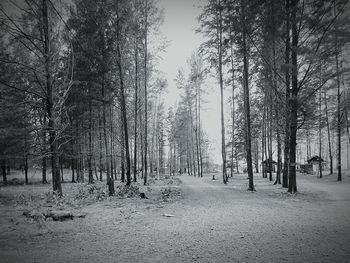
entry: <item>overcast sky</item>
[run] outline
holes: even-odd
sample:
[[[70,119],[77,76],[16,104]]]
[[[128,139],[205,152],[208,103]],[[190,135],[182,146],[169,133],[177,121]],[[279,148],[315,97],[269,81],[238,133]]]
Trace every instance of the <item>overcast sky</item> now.
[[[175,105],[179,98],[179,94],[174,81],[178,70],[181,66],[188,73],[187,61],[191,55],[199,46],[203,40],[202,36],[194,32],[198,25],[197,18],[200,13],[200,8],[197,7],[204,1],[194,0],[159,0],[159,4],[164,10],[164,23],[161,27],[161,30],[170,44],[165,53],[162,55],[163,59],[159,64],[159,68],[164,74],[168,81],[168,92],[165,97],[165,103],[167,107]],[[202,117],[203,128],[208,135],[213,145],[213,150],[211,156],[215,162],[220,163],[221,159],[220,140],[221,142],[220,127],[220,112],[219,87],[211,81],[207,81],[204,86],[208,92],[204,99],[208,102],[203,105]]]

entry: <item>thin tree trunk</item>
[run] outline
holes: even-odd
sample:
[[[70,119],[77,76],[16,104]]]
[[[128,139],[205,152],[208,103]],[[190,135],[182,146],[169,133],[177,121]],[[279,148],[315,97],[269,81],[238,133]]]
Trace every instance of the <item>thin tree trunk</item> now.
[[[140,138],[141,152],[140,150],[141,158],[141,178],[144,179],[144,139],[143,134],[144,133],[140,132]],[[140,117],[140,130],[142,126],[141,123],[142,123],[141,120],[141,114],[139,115]]]
[[[296,174],[296,149],[297,129],[297,125],[298,117],[297,119],[298,101],[298,56],[298,37],[297,13],[298,0],[291,0],[291,16],[292,38],[292,50],[291,54],[292,70],[292,96],[290,102],[291,109],[290,114],[290,125],[291,129],[290,138],[290,160],[289,177],[289,181],[288,192],[293,193],[297,193]]]
[[[198,118],[199,123],[198,127],[199,131],[198,129],[199,150],[200,166],[200,177],[203,177],[203,163],[202,148],[202,144],[201,127],[201,90],[199,87],[198,92],[199,99]]]
[[[147,128],[148,122],[148,104],[147,83],[147,58],[148,52],[147,48],[148,30],[148,0],[145,0],[145,40],[144,61],[144,75],[145,73],[144,80],[144,88],[145,118],[144,122],[145,120],[144,126],[145,124],[144,145],[144,185],[146,185],[148,180],[147,175],[147,170],[148,166],[147,161],[148,139],[148,126]]]
[[[26,185],[29,184],[28,177],[28,158],[26,153],[25,152],[24,161],[24,169],[25,179],[25,183]]]
[[[242,34],[242,38],[243,66],[243,75],[244,105],[245,115],[246,149],[246,153],[247,167],[249,182],[248,190],[255,191],[253,179],[252,154],[251,156],[251,128],[250,109],[249,86],[249,80],[248,49],[246,39],[246,34],[247,34],[245,26],[243,26]],[[245,6],[245,1],[241,0],[241,14],[242,18],[243,25],[246,21]]]
[[[274,183],[275,184],[281,184],[281,177],[282,159],[281,138],[280,131],[279,118],[280,120],[279,112],[276,106],[275,108],[276,116],[277,128],[276,126],[277,138],[277,166],[276,179]]]
[[[102,183],[103,179],[103,160],[103,155],[102,138],[102,121],[100,109],[98,110],[99,128],[99,179]]]
[[[51,153],[52,179],[53,187],[53,191],[57,193],[60,197],[62,194],[62,189],[60,177],[58,153],[56,135],[56,127],[55,118],[53,115],[53,90],[52,86],[51,65],[51,57],[49,27],[48,8],[47,4],[47,0],[42,0],[43,29],[44,33],[44,49],[45,67],[45,71],[46,79],[45,77],[46,85],[46,105],[48,120],[49,141]]]
[[[110,159],[111,175],[111,179],[112,177],[114,181],[115,176],[114,175],[114,153],[113,134],[113,112],[112,105],[110,105],[110,138]]]
[[[137,42],[136,40],[135,47],[135,92],[134,111],[134,142],[135,140],[134,149],[134,172],[133,170],[134,176],[133,181],[136,182],[137,180],[137,137],[138,139],[137,133],[137,129],[138,121],[137,123],[138,117],[138,47]]]
[[[60,164],[61,178],[61,182],[64,182],[64,178],[63,163],[63,158],[61,155],[59,159],[60,159]]]
[[[232,121],[232,133],[231,152],[231,177],[233,177],[233,171],[234,167],[233,166],[234,150],[235,132],[235,80],[234,82],[235,78],[234,60],[233,47],[233,43],[231,43],[230,52],[231,50],[231,61],[232,79]]]
[[[123,123],[124,133],[125,148],[126,158],[126,178],[127,180],[126,185],[130,185],[131,183],[131,167],[130,154],[129,143],[127,119],[126,108],[124,85],[123,75],[121,63],[121,56],[120,47],[118,47],[119,59],[120,59],[118,65],[120,77],[121,100],[121,106]]]
[[[47,180],[46,176],[47,166],[47,161],[45,156],[43,156],[42,161],[42,182],[43,184],[47,184],[48,183]]]
[[[103,128],[104,144],[105,148],[106,160],[105,164],[106,170],[107,184],[109,187],[109,196],[115,195],[114,194],[113,188],[109,185],[113,184],[114,186],[114,181],[111,175],[109,158],[109,154],[108,139],[107,132],[106,113],[106,102],[107,96],[106,98],[105,84],[103,80],[102,87],[103,107],[103,112],[102,116]]]
[[[289,166],[289,161],[290,147],[289,149],[290,141],[290,118],[289,120],[290,112],[290,56],[290,0],[286,0],[286,31],[285,54],[285,62],[286,66],[285,73],[286,93],[285,120],[285,126],[284,149],[284,164],[282,180],[282,185],[284,188],[288,188]]]
[[[189,120],[188,126],[190,130],[191,142],[190,146],[191,150],[192,157],[191,158],[191,164],[193,167],[193,175],[196,176],[196,159],[194,143],[193,128],[193,115],[192,108],[189,97],[188,99],[188,103],[190,118],[190,122]],[[181,170],[181,165],[180,168]]]
[[[43,128],[43,133],[42,144],[43,142],[42,149],[42,156],[43,154],[42,161],[42,182],[43,184],[47,184],[47,166],[46,149],[46,143],[47,145],[46,136],[46,117],[44,117],[43,122],[44,130]]]
[[[342,181],[341,160],[341,110],[340,106],[341,102],[341,93],[340,89],[341,87],[340,78],[339,63],[339,59],[340,49],[338,45],[338,34],[335,29],[335,54],[336,74],[337,95],[337,152],[337,168],[338,176],[337,181]],[[336,14],[336,10],[335,1],[334,2],[334,15]]]
[[[223,89],[224,89],[223,84],[223,71],[222,67],[223,61],[223,53],[222,48],[223,50],[222,41],[222,35],[223,31],[222,26],[222,11],[221,0],[219,0],[218,3],[218,17],[219,25],[217,34],[218,38],[218,44],[217,51],[218,49],[219,67],[219,75],[220,95],[221,117],[221,148],[222,160],[222,164],[223,184],[227,184],[228,177],[227,179],[226,162],[226,152],[225,131],[224,110],[224,105],[223,107],[224,102]]]
[[[322,178],[322,160],[321,162],[322,154],[322,98],[321,89],[319,92],[319,115],[320,113],[319,120],[319,177]]]
[[[2,170],[3,183],[6,185],[7,184],[7,180],[6,165],[6,161],[4,158],[2,161],[2,166],[1,164]]]
[[[91,85],[89,85],[89,123],[88,142],[88,182],[89,184],[93,184],[94,182],[93,178],[92,159],[92,119],[93,118],[92,113],[92,98],[91,89]]]
[[[266,163],[267,156],[266,151],[266,114],[266,93],[264,97],[263,115],[262,132],[262,176],[263,178],[267,178]]]
[[[273,163],[272,144],[272,99],[271,92],[269,89],[269,98],[268,115],[269,115],[268,120],[268,149],[269,159],[268,163],[269,167],[269,181],[273,181],[272,175],[273,169]]]
[[[233,167],[234,151],[234,141],[235,137],[234,130],[234,110],[235,112],[234,105],[234,84],[232,84],[232,115],[232,126],[231,147],[231,178],[233,177],[233,173],[234,165]],[[232,80],[234,77],[233,75]],[[233,74],[234,76],[234,73]]]
[[[327,96],[326,91],[324,91],[324,95],[325,109],[325,113],[327,129],[328,147],[329,158],[330,166],[330,175],[333,174],[333,163],[332,146],[330,130],[330,126],[328,113],[328,109]]]
[[[70,158],[71,164],[71,182],[73,183],[77,182],[75,180],[75,156],[74,143],[76,140],[76,138],[74,136],[74,131],[73,126],[74,128],[73,122],[70,118],[70,122],[71,130],[70,129],[71,137],[70,144],[71,156],[71,160]]]
[[[191,159],[189,145],[189,141],[187,138],[186,143],[186,155],[187,167],[189,175],[192,175],[192,170]]]
[[[198,134],[199,130],[198,117],[198,88],[197,86],[196,98],[195,107],[196,125],[195,136],[196,134],[196,149],[197,165],[198,177],[200,177],[200,167],[199,150],[199,138]]]
[[[256,173],[259,173],[259,162],[258,164],[259,160],[259,144],[257,138],[255,141],[255,165]]]

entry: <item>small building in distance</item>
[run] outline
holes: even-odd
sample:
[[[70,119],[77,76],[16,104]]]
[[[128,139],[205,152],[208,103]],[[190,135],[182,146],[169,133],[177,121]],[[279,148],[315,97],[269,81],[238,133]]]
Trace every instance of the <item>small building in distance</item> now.
[[[267,159],[262,162],[262,167],[264,172],[265,171],[267,173],[271,172],[270,171],[270,160],[269,158]],[[277,162],[273,160],[271,160],[272,170],[272,172],[276,172],[277,168]]]
[[[311,174],[318,175],[319,173],[319,165],[321,161],[322,170],[324,170],[326,163],[322,158],[316,155],[314,156],[313,156],[307,161],[308,163],[308,168],[309,172],[307,172]]]

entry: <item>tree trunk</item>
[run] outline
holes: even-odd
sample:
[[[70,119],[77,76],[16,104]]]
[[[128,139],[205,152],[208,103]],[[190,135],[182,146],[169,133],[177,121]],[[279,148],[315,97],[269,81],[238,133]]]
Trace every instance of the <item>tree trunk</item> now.
[[[121,133],[121,143],[122,141],[121,146],[121,182],[125,183],[125,147],[124,132],[124,128],[123,131]]]
[[[103,107],[102,122],[103,120],[103,130],[104,142],[106,158],[105,166],[106,168],[107,185],[109,185],[108,190],[109,188],[109,196],[113,196],[114,194],[113,188],[111,185],[113,184],[114,186],[114,181],[111,175],[109,157],[108,159],[109,154],[108,141],[107,132],[106,113],[106,102],[105,85],[103,80],[102,87]]]
[[[93,178],[92,159],[92,119],[93,118],[92,113],[92,98],[91,89],[91,85],[89,85],[89,123],[88,142],[88,182],[89,184],[93,184],[94,182]]]
[[[64,178],[63,163],[63,157],[61,156],[59,157],[60,163],[60,170],[61,178],[61,182],[64,182]]]
[[[121,46],[117,45],[118,59],[118,65],[120,85],[120,93],[122,117],[122,119],[124,131],[125,151],[126,155],[126,178],[127,180],[126,185],[130,185],[131,183],[131,168],[130,153],[129,144],[128,129],[128,125],[126,109],[126,104],[124,86],[124,81],[121,62],[122,60],[121,54],[120,47]]]
[[[292,50],[291,54],[292,70],[292,96],[290,102],[290,108],[291,106],[290,115],[290,156],[289,181],[288,192],[293,193],[297,193],[296,174],[296,145],[298,120],[297,116],[298,106],[298,59],[298,32],[297,18],[296,16],[297,12],[298,0],[291,0],[291,16],[292,38]]]
[[[249,80],[248,49],[246,39],[246,34],[247,34],[245,26],[243,26],[242,35],[243,69],[243,88],[245,117],[246,145],[246,153],[247,167],[249,182],[248,190],[255,191],[253,179],[252,154],[251,156],[251,130],[250,109],[249,86]],[[246,21],[245,4],[243,0],[241,0],[242,23]]]
[[[42,156],[43,154],[42,161],[42,182],[43,184],[47,184],[47,166],[46,149],[47,145],[46,136],[46,117],[44,117],[42,125],[44,126],[43,133],[42,144],[43,142],[42,149]]]
[[[222,23],[222,11],[221,0],[219,0],[218,3],[218,17],[219,25],[217,34],[218,38],[218,48],[217,46],[218,53],[219,63],[218,67],[220,91],[220,95],[221,117],[221,145],[222,163],[223,183],[226,184],[228,179],[227,177],[226,164],[226,150],[225,131],[224,110],[224,105],[223,107],[224,102],[223,89],[224,89],[223,84],[223,71],[222,67],[223,61],[223,51],[222,36],[223,32]]]
[[[2,166],[1,164],[2,168],[2,172],[3,182],[6,186],[7,183],[7,179],[6,166],[6,161],[4,158],[2,161]]]
[[[324,91],[325,110],[326,123],[327,127],[328,147],[329,158],[330,166],[330,175],[333,174],[333,161],[332,148],[331,137],[330,130],[330,126],[328,112],[328,107],[326,91]]]
[[[109,108],[110,110],[110,154],[111,158],[110,156],[111,177],[113,180],[113,182],[115,178],[114,173],[114,152],[113,135],[113,111],[112,106],[111,104]]]
[[[47,180],[46,176],[47,164],[46,158],[47,157],[43,156],[42,161],[42,182],[43,184],[47,184],[48,183]]]
[[[281,184],[281,175],[282,161],[282,157],[281,140],[280,129],[279,120],[280,118],[278,109],[275,106],[276,117],[277,125],[276,129],[277,135],[277,166],[276,179],[274,183],[275,184]]]
[[[272,118],[273,120],[272,111],[272,98],[271,93],[272,93],[269,89],[269,98],[268,113],[269,117],[268,118],[268,153],[269,157],[268,161],[269,169],[269,181],[273,181],[272,175],[273,169],[273,163],[272,144]]]
[[[321,159],[322,155],[322,98],[321,89],[319,92],[319,126],[319,177],[322,178],[322,163]]]
[[[61,177],[61,182],[64,182],[64,169],[63,162],[63,158],[64,157],[60,156],[60,163]]]
[[[133,169],[134,176],[133,181],[136,182],[137,180],[137,137],[138,139],[137,133],[137,129],[138,121],[137,123],[138,117],[138,47],[137,42],[136,40],[135,47],[135,92],[134,111],[134,142],[135,140],[134,147],[134,171]]]
[[[340,78],[339,63],[339,59],[340,49],[338,45],[338,34],[335,29],[335,54],[336,74],[337,95],[337,152],[338,150],[337,157],[337,169],[338,175],[337,179],[338,181],[342,181],[341,155],[341,93],[340,89],[341,87]],[[334,0],[334,15],[336,15],[336,11],[335,2]]]
[[[70,127],[71,125],[70,133],[71,137],[70,144],[71,160],[70,158],[71,164],[71,182],[73,183],[77,182],[75,180],[75,160],[76,156],[74,148],[74,143],[76,142],[77,138],[76,139],[74,135],[74,131],[73,127],[74,127],[72,119],[70,117]]]
[[[282,159],[281,152],[282,154],[281,145],[281,138],[279,128],[277,128],[277,156],[278,154],[277,161],[277,168],[276,179],[275,184],[281,184],[281,175]]]
[[[141,156],[141,178],[144,179],[144,141],[143,132],[140,132],[140,144],[141,148],[140,152]],[[141,114],[139,114],[140,120],[140,130],[142,126],[142,119]]]
[[[144,75],[145,73],[144,80],[144,92],[145,116],[145,120],[144,126],[145,124],[144,145],[144,185],[146,185],[148,180],[147,175],[147,170],[148,166],[147,161],[148,139],[148,131],[147,127],[148,123],[148,104],[147,83],[147,58],[148,52],[147,48],[148,28],[148,0],[145,0],[145,40],[144,61]]]
[[[23,159],[24,163],[24,167],[25,183],[26,185],[29,184],[28,177],[28,158],[26,153],[24,153],[24,161]]]
[[[263,114],[262,133],[262,176],[263,178],[267,178],[266,163],[267,156],[266,137],[266,126],[267,118],[266,113],[267,97],[265,93],[264,99]]]
[[[57,193],[60,197],[62,194],[62,189],[60,177],[59,162],[56,133],[56,127],[55,118],[53,115],[53,109],[54,105],[53,96],[52,80],[51,71],[51,54],[50,45],[49,24],[48,11],[47,0],[42,0],[43,29],[44,33],[44,49],[45,67],[45,71],[46,79],[45,77],[46,84],[46,107],[48,119],[49,141],[51,153],[52,175],[53,191]]]
[[[235,78],[234,59],[233,48],[233,44],[232,42],[230,47],[231,55],[230,53],[231,61],[232,79],[232,121],[232,131],[231,152],[231,177],[233,177],[233,171],[234,167],[233,166],[234,150],[235,132],[235,80],[234,82]]]
[[[199,143],[198,141],[199,146],[199,150],[200,166],[200,177],[203,177],[203,161],[202,150],[201,127],[201,90],[199,87],[198,92],[199,99],[198,114],[198,119],[199,123],[198,128],[198,137]]]
[[[199,138],[198,134],[199,130],[198,117],[198,87],[195,88],[197,88],[196,93],[195,111],[196,121],[196,127],[195,132],[196,138],[196,149],[197,165],[198,177],[200,177],[200,167],[199,150]]]
[[[285,112],[285,126],[284,149],[284,166],[283,171],[282,184],[283,188],[288,188],[289,165],[289,158],[290,150],[289,146],[290,142],[290,89],[290,51],[290,0],[286,0],[286,31],[285,54],[285,62],[286,66],[285,70],[285,74],[286,92],[285,97],[286,101]]]

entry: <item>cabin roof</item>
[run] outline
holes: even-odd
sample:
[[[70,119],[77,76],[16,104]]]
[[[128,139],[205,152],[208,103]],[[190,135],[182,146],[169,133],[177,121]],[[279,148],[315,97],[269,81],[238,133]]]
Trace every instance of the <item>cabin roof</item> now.
[[[318,156],[316,155],[314,156],[312,156],[307,162],[310,164],[315,162],[319,163],[320,162],[324,162],[324,160]]]
[[[269,158],[265,160],[261,163],[265,164],[269,164],[270,160]],[[272,159],[272,164],[277,164],[277,162]]]

